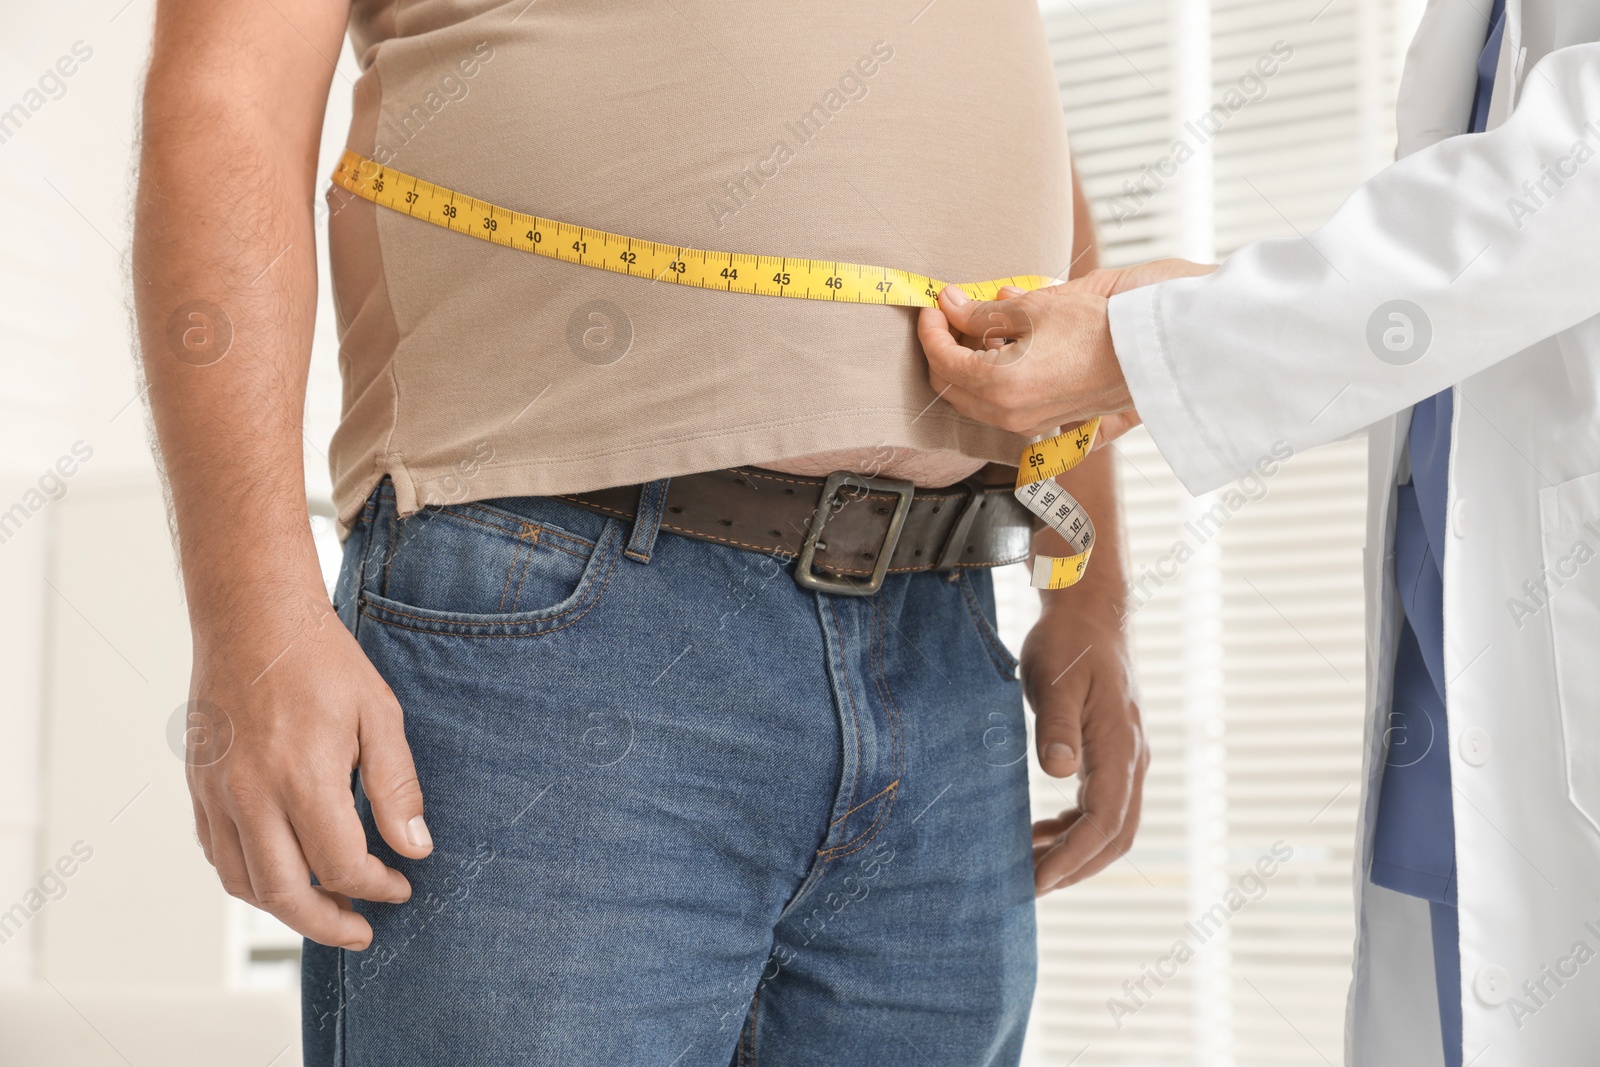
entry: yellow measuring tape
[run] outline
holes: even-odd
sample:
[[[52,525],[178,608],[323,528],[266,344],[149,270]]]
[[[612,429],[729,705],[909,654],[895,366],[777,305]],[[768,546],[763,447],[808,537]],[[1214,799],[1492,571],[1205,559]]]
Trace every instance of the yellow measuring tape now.
[[[808,259],[698,250],[610,233],[502,208],[395,170],[347,150],[331,177],[336,185],[371,202],[460,233],[525,252],[654,281],[761,296],[912,307],[935,306],[944,283],[919,274],[891,268]],[[1068,557],[1035,556],[1031,583],[1038,588],[1062,588],[1076,583],[1084,572],[1094,541],[1094,528],[1083,508],[1054,481],[1088,456],[1099,422],[1097,417],[1068,432],[1029,444],[1020,461],[1015,496],[1033,513],[1062,535],[1076,552]],[[993,300],[1004,286],[1033,289],[1055,284],[1053,279],[1029,275],[958,286],[976,300]]]

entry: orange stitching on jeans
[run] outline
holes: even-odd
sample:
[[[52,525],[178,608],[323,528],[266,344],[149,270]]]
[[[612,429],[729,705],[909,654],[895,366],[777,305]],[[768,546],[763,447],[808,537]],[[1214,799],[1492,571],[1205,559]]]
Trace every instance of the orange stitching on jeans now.
[[[562,617],[582,608],[582,612],[578,617],[558,626],[537,629],[530,633],[497,634],[493,633],[460,633],[448,630],[429,629],[404,624],[374,613],[373,608],[387,613],[426,622],[438,621],[385,606],[376,606],[364,601],[360,608],[360,613],[380,623],[416,632],[445,636],[453,636],[477,638],[524,638],[538,636],[564,628],[578,621],[592,609],[602,596],[615,569],[617,558],[614,557],[599,588],[585,604],[576,605],[562,612],[531,621],[531,625],[538,626],[547,621]],[[526,623],[476,623],[459,622],[451,624],[469,629],[486,629],[491,627],[511,625],[530,625]]]
[[[892,767],[895,777],[894,786],[898,786],[901,778],[902,756],[898,714],[882,668],[885,657],[885,627],[879,623],[887,623],[887,609],[873,602],[873,627],[869,642],[869,665],[884,702],[891,730]],[[830,860],[854,853],[873,840],[892,811],[895,799],[898,795],[897,791],[891,794],[868,827],[853,838],[831,848],[826,859]],[[880,621],[879,613],[881,609],[884,613]]]
[[[887,623],[887,609],[874,602],[872,606],[874,624],[869,643],[869,662],[889,719],[892,741],[892,764],[896,778],[890,789],[894,789],[869,826],[854,838],[826,850],[818,850],[826,862],[852,854],[869,844],[877,835],[892,812],[901,778],[902,760],[902,741],[899,729],[899,715],[883,667],[886,660],[886,628],[879,623]],[[881,621],[878,614],[880,610],[884,612]]]
[[[581,620],[598,602],[605,589],[604,583],[576,618],[557,626],[534,630],[529,633],[458,633],[446,630],[427,629],[422,627],[406,625],[374,614],[365,605],[360,612],[383,624],[415,632],[441,636],[464,637],[476,639],[510,638],[519,639],[541,636],[566,628]],[[456,624],[466,627],[488,625],[508,625],[506,624],[481,624],[460,623]],[[569,613],[577,607],[550,618],[557,618]],[[609,583],[609,571],[605,582]],[[417,616],[406,616],[414,618],[421,618]],[[393,609],[384,608],[385,612]]]
[[[828,850],[819,850],[818,854],[822,856],[826,863],[852,854],[864,848],[874,840],[881,825],[891,815],[899,790],[895,790],[889,797],[883,808],[867,829],[850,841]]]
[[[898,787],[900,779],[896,779],[882,790],[858,804],[828,825],[832,826],[843,820],[856,811],[867,806],[883,797],[888,792]]]
[[[528,551],[527,557],[523,564],[512,603],[513,611],[520,600],[520,594],[533,558],[535,548],[540,542],[542,526],[534,524],[524,524],[524,538]]]
[[[501,597],[498,603],[498,610],[502,612],[506,610],[505,603],[510,587],[512,575],[516,573],[518,561],[525,546],[526,536],[526,528],[524,529],[524,537],[519,540],[515,547],[513,557],[507,569]],[[520,593],[520,581],[519,583],[519,595]]]
[[[546,523],[541,525],[541,538],[558,538],[580,546],[587,551],[594,547],[595,541],[570,533],[559,528]]]
[[[416,514],[433,517],[455,519],[476,524],[512,536],[522,536],[530,523],[528,519],[516,514],[476,503],[424,508]],[[558,536],[579,544],[592,547],[593,542],[585,538],[550,526],[542,522],[537,524],[546,536]],[[480,518],[465,512],[469,508],[488,516],[488,518]]]
[[[414,515],[435,518],[455,519],[476,524],[505,534],[516,535],[518,531],[514,528],[498,523],[491,522],[464,513],[459,507],[455,510],[450,510],[446,508],[430,508],[419,511]]]

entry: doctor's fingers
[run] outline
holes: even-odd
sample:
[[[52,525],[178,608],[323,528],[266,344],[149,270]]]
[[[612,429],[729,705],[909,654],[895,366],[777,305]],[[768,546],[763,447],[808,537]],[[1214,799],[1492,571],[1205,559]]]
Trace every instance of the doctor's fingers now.
[[[980,341],[980,347],[986,347],[991,340],[1020,338],[1031,332],[1037,299],[1012,287],[995,301],[974,301],[959,287],[951,285],[944,288],[938,296],[938,310],[954,330]]]
[[[939,306],[920,309],[916,331],[927,355],[936,351],[952,367],[975,357],[992,365],[994,360],[984,353],[989,349],[1018,340],[1005,327],[1006,323],[1016,321],[1016,316],[985,320],[979,316],[963,316],[959,322],[951,318]],[[976,306],[1004,309],[1007,303],[1018,303],[1016,298]],[[987,315],[1000,315],[999,311]]]
[[[930,373],[930,384],[939,398],[949,402],[959,413],[977,421],[1000,428],[1019,435],[1032,437],[1053,434],[1063,423],[1062,418],[1049,407],[1037,404],[1022,410],[997,402],[942,378],[936,373]],[[1067,418],[1066,422],[1074,424],[1085,420],[1081,418]]]
[[[1102,415],[1093,448],[1097,450],[1112,443],[1129,431],[1142,424],[1142,419],[1136,409]]]

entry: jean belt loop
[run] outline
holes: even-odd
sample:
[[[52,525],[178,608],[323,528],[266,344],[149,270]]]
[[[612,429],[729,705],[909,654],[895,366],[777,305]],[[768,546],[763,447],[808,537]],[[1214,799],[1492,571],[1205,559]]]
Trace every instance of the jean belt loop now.
[[[631,535],[624,554],[638,563],[649,563],[661,522],[670,480],[661,479],[647,483],[642,486]]]

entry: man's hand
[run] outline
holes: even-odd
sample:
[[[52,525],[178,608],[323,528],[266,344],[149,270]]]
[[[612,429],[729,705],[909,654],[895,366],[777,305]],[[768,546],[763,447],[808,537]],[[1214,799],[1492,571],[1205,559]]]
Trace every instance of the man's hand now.
[[[1124,269],[1094,270],[1069,282],[1028,293],[1007,288],[996,301],[974,302],[956,286],[947,286],[940,294],[938,307],[922,309],[917,329],[929,363],[931,387],[964,415],[1025,436],[1039,436],[1104,415],[1099,442],[1109,442],[1139,422],[1112,344],[1107,308],[1111,296],[1134,287],[1211,272],[1215,267],[1171,258]]]
[[[207,0],[160,0],[142,108],[140,173],[132,264],[144,378],[176,530],[195,649],[187,768],[199,841],[229,892],[267,910],[312,940],[358,949],[369,945],[373,931],[348,898],[401,902],[411,893],[405,878],[370,854],[351,791],[351,770],[359,766],[381,835],[401,855],[419,859],[430,851],[421,798],[394,696],[329,608],[311,535],[303,462],[305,390],[316,308],[316,238],[312,213],[321,126],[349,11],[349,0],[276,0],[268,4],[221,4]],[[251,174],[251,194],[245,198],[222,174]]]
[[[423,816],[423,799],[403,729],[402,712],[394,696],[325,600],[310,599],[290,629],[267,636],[259,622],[227,636],[220,647],[202,643],[196,650],[191,705],[204,720],[205,731],[191,731],[187,772],[200,844],[228,893],[271,913],[299,933],[325,944],[363,950],[373,937],[367,920],[352,910],[350,897],[397,904],[410,898],[408,879],[370,854],[350,788],[351,771],[358,767],[379,833],[396,852],[414,859],[426,856],[433,847]],[[196,628],[200,641],[233,628]]]
[[[1065,778],[1081,774],[1075,798],[1059,816],[1038,821],[1033,828],[1036,892],[1041,894],[1076,883],[1104,869],[1128,850],[1138,829],[1143,782],[1149,759],[1135,697],[1131,663],[1121,623],[1100,599],[1046,599],[1046,610],[1024,641],[1021,674],[1026,695],[1037,717],[1036,738],[1041,766],[1052,777]]]
[[[1041,894],[1080,881],[1108,866],[1127,851],[1138,828],[1142,788],[1149,755],[1145,745],[1123,617],[1127,597],[1112,453],[1097,452],[1058,480],[1096,518],[1096,548],[1082,580],[1070,588],[1041,592],[1042,615],[1024,642],[1020,659],[1025,694],[1036,716],[1036,745],[1042,769],[1054,778],[1081,777],[1075,799],[1058,790],[1072,806],[1033,827],[1036,891]],[[1074,551],[1054,530],[1042,529],[1034,536],[1034,552],[1059,557]]]

